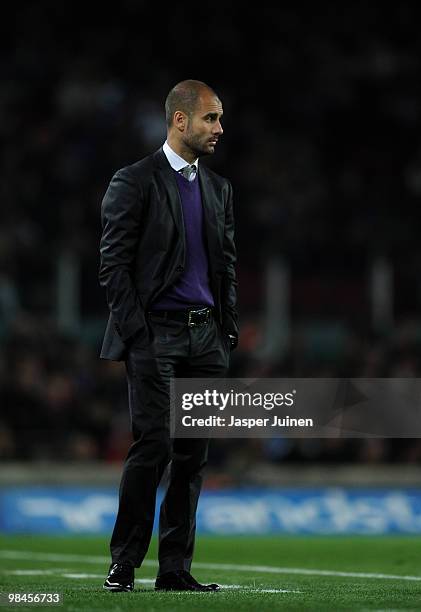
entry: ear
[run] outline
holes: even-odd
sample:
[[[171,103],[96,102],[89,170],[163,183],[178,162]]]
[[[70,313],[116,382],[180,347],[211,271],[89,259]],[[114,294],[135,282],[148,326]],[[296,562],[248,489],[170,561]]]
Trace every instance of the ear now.
[[[187,124],[187,116],[184,112],[180,111],[176,111],[174,114],[173,119],[173,124],[178,130],[182,132],[186,130]]]

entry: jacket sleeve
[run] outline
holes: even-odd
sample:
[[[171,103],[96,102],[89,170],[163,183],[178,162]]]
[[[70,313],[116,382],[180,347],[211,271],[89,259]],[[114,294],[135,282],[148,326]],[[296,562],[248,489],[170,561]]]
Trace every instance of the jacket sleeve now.
[[[236,305],[237,303],[237,283],[235,267],[236,259],[236,251],[234,241],[234,225],[233,202],[233,192],[231,183],[228,182],[228,195],[225,210],[225,224],[223,248],[226,267],[226,271],[223,277],[222,282],[221,300],[223,327],[226,332],[233,335],[238,338],[238,317]]]
[[[123,342],[135,334],[141,329],[146,327],[144,313],[134,283],[133,279],[137,246],[140,235],[140,224],[142,208],[142,198],[139,186],[127,168],[123,168],[114,175],[104,196],[101,209],[102,235],[100,245],[100,257],[99,280],[101,286],[105,288],[107,303],[114,320],[116,330]]]

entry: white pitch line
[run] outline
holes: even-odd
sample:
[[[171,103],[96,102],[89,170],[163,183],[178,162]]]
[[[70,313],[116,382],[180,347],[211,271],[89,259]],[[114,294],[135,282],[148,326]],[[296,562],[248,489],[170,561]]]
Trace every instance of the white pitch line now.
[[[6,570],[2,572],[2,573],[10,575],[25,576],[49,575],[53,575],[56,573],[55,570]]]
[[[6,570],[1,572],[1,573],[9,575],[53,575],[73,579],[103,579],[105,575],[101,574],[79,573],[64,573],[60,570]],[[221,588],[225,590],[243,590],[252,593],[300,593],[302,592],[297,590],[275,589],[263,589],[253,588],[246,585],[230,584],[220,584]],[[151,585],[155,583],[155,578],[144,578],[142,579],[134,579],[137,584]]]
[[[247,592],[254,593],[302,593],[302,591],[296,590],[275,589],[248,589]]]
[[[397,579],[411,581],[421,581],[421,576],[399,575],[376,573],[352,572],[347,572],[332,570],[324,570],[300,568],[279,567],[269,566],[240,565],[232,564],[199,563],[194,564],[196,568],[205,569],[209,569],[233,571],[250,571],[266,573],[283,574],[313,575],[324,576],[350,577],[357,578],[388,579],[393,580]]]
[[[255,572],[271,574],[286,574],[342,577],[380,579],[390,580],[421,581],[421,576],[387,574],[379,573],[349,572],[330,570],[268,566],[215,563],[207,563],[195,562],[194,567],[200,569],[211,569],[219,571],[234,571]],[[82,562],[96,564],[109,564],[110,560],[109,557],[101,556],[88,556],[68,554],[42,553],[33,553],[29,551],[18,551],[4,550],[0,552],[0,558],[7,559],[36,560],[41,561]],[[144,560],[142,565],[156,567],[157,563],[151,560]]]

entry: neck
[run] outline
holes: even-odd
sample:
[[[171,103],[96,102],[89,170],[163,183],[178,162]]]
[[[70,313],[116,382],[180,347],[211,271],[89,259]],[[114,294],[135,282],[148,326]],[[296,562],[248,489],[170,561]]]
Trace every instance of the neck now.
[[[172,150],[176,153],[182,158],[190,164],[191,164],[197,159],[198,155],[183,143],[177,140],[169,133],[167,136],[167,141]]]

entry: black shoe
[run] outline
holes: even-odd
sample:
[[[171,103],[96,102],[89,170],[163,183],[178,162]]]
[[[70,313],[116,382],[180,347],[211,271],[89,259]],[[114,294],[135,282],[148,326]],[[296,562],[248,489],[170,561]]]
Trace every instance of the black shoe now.
[[[112,563],[110,567],[108,575],[103,585],[103,588],[112,592],[129,592],[134,590],[134,568],[127,564]]]
[[[184,570],[175,571],[169,572],[157,577],[155,584],[155,590],[160,591],[192,591],[215,592],[220,590],[220,586],[214,583],[207,585],[201,584],[196,581],[190,573]]]

